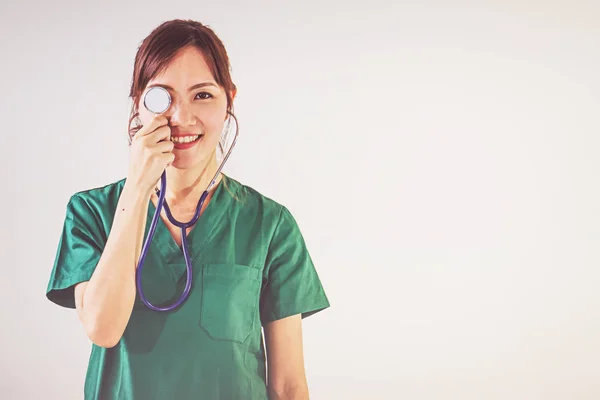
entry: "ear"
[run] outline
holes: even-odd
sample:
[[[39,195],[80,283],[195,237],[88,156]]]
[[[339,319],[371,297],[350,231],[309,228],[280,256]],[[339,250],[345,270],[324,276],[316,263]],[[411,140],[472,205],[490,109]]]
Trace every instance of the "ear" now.
[[[233,88],[230,93],[231,95],[232,107],[237,93],[237,88]],[[229,115],[230,114],[226,113],[225,119],[226,121],[229,116]]]

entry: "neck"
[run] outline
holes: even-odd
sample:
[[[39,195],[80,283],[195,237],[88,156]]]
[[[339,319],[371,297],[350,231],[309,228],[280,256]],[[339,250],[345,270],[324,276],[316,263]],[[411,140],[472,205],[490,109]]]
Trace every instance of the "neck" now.
[[[184,205],[188,203],[195,205],[204,191],[209,185],[217,170],[218,166],[215,153],[214,152],[206,164],[203,163],[191,168],[181,169],[170,167],[166,169],[167,186],[165,198],[169,205]],[[221,178],[220,173],[215,179],[217,184]],[[216,186],[216,183],[211,189],[211,193]]]

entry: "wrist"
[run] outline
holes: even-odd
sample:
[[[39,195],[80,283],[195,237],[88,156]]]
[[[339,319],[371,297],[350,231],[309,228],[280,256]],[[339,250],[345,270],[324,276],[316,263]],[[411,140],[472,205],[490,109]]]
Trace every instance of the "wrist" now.
[[[136,203],[139,201],[148,202],[154,190],[154,187],[148,187],[139,183],[132,181],[126,180],[124,185],[123,190],[121,195],[127,198]]]

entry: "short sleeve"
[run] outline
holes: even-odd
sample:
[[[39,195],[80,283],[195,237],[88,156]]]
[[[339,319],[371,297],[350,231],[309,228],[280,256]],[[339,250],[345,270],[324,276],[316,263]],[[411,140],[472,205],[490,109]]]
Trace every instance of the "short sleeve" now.
[[[101,256],[103,246],[102,233],[90,207],[79,195],[73,195],[67,206],[65,219],[47,289],[46,295],[49,300],[61,306],[69,308],[75,308],[74,293],[74,285],[89,280]]]
[[[280,217],[270,244],[263,276],[264,282],[260,302],[261,323],[264,325],[269,322],[298,314],[305,318],[329,307],[330,304],[296,221],[287,208],[282,206]]]

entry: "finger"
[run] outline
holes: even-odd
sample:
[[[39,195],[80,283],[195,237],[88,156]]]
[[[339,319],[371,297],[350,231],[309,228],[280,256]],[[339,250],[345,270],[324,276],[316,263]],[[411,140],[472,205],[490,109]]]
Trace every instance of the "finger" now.
[[[158,143],[162,141],[170,141],[171,134],[171,130],[169,126],[161,126],[151,133],[145,136],[144,139],[151,145]]]
[[[175,158],[175,155],[172,153],[166,153],[161,156],[164,157],[164,161],[167,166],[171,165]]]
[[[174,144],[172,141],[168,140],[164,140],[162,141],[157,143],[155,147],[158,152],[163,153],[171,153],[174,148]]]
[[[164,116],[159,114],[154,116],[149,123],[145,125],[137,132],[136,136],[146,136],[152,133],[157,129],[168,124],[168,119]]]

